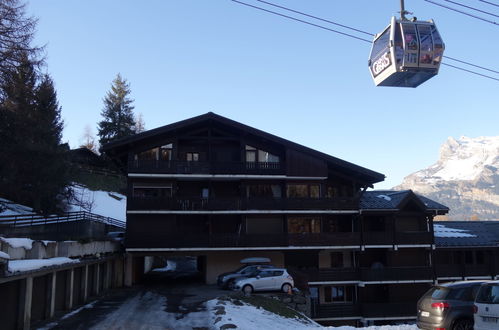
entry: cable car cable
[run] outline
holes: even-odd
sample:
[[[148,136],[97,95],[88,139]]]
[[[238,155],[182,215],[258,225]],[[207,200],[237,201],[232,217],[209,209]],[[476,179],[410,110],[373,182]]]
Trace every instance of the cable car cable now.
[[[494,6],[499,7],[499,4],[496,4],[488,1],[482,0],[478,0],[478,1]]]
[[[283,17],[316,27],[336,33],[356,39],[370,43],[371,43],[371,40],[366,39],[359,37],[353,35],[329,28],[313,23],[306,21],[290,16],[273,11],[260,7],[236,0],[232,0],[230,1],[235,2],[249,7],[270,13]]]
[[[429,0],[423,0],[425,1],[444,8],[469,16],[479,20],[481,20],[491,24],[498,25],[499,25],[498,23],[481,17],[465,12],[448,6],[442,4]]]
[[[237,0],[230,0],[231,1],[243,5],[256,9],[269,13],[296,21],[302,23],[320,28],[329,31],[333,32],[352,38],[366,42],[371,43],[371,41],[363,38],[359,37],[346,33],[325,27],[321,25],[302,20],[291,16],[286,15],[273,11],[260,7],[253,5]],[[441,64],[463,71],[483,77],[498,81],[499,81],[499,78],[497,78],[483,74],[470,70],[453,65],[442,62]],[[452,60],[475,67],[492,72],[499,74],[499,72],[494,70],[490,69],[477,65],[464,61],[447,56],[444,55],[443,57]],[[289,9],[290,11],[294,10]],[[295,12],[299,13],[298,11]],[[423,1],[429,1],[425,0]]]
[[[494,80],[499,81],[499,78],[497,78],[486,75],[473,71],[459,67],[449,64],[442,62],[441,65],[445,65],[456,69],[464,71],[470,73],[487,78]]]
[[[443,57],[454,61],[462,63],[468,65],[478,68],[488,71],[498,74],[499,74],[499,71],[494,70],[486,68],[486,67],[481,66],[477,65],[461,60],[444,55]]]
[[[279,5],[271,3],[266,1],[260,0],[255,0],[257,1],[272,6],[282,9],[308,17],[321,21],[325,22],[342,27],[348,29],[361,33],[371,36],[374,36],[374,34],[358,29],[354,28],[332,21],[315,16],[305,13],[289,8]]]
[[[460,3],[455,1],[449,0],[442,0],[459,6],[466,8],[476,11],[499,18],[499,15],[494,14],[480,9],[463,4]]]

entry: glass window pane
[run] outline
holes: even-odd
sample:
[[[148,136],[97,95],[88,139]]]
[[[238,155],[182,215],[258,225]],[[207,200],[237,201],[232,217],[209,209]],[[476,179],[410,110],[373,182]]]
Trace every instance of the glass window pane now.
[[[246,150],[255,150],[257,149],[251,146],[247,145],[245,147]]]
[[[307,185],[297,184],[288,184],[287,189],[287,196],[290,198],[307,198],[308,196],[308,187]]]
[[[318,185],[310,185],[310,197],[313,198],[319,198],[320,196],[320,186]]]
[[[248,151],[246,151],[246,162],[256,162],[256,151],[250,150]]]

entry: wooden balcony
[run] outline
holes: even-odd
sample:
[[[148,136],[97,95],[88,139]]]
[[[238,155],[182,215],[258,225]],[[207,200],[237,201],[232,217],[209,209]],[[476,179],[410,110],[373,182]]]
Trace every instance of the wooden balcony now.
[[[364,244],[369,245],[394,245],[398,244],[402,245],[407,244],[415,245],[424,244],[428,244],[428,245],[433,243],[433,238],[431,232],[400,232],[386,231],[384,232],[365,232],[363,236]]]
[[[127,233],[125,245],[129,248],[206,248],[239,247],[268,247],[309,246],[330,246],[335,244],[335,237],[344,238],[344,242],[348,242],[344,235],[340,232],[338,236],[334,233],[328,234],[260,234],[256,235],[246,234],[171,234],[164,235],[152,232],[146,235],[142,234],[138,235],[131,233]],[[357,235],[352,235],[353,240],[350,245],[359,241],[354,237]],[[300,240],[295,237],[300,235]]]
[[[360,269],[356,268],[321,268],[317,269],[308,269],[301,272],[306,274],[309,282],[334,281],[360,281]]]
[[[129,157],[128,166],[128,173],[149,173],[172,174],[241,174],[264,175],[284,175],[286,167],[284,163],[280,162],[211,162],[189,161],[178,161],[148,160],[134,160]]]
[[[386,267],[377,269],[367,268],[361,268],[361,280],[366,282],[373,281],[386,281],[417,280],[433,280],[433,272],[431,267],[427,266],[409,266],[407,267]]]
[[[349,304],[319,304],[316,302],[312,302],[311,307],[311,315],[313,319],[330,318],[348,318],[350,317],[355,318],[361,316],[360,308],[360,304],[353,303]]]
[[[339,210],[354,209],[358,207],[358,200],[354,198],[239,198],[235,197],[231,198],[206,198],[194,197],[178,198],[174,197],[170,198],[156,198],[132,197],[127,200],[127,210],[164,210],[187,211],[203,211],[236,210]]]
[[[490,276],[495,275],[490,265],[485,264],[481,265],[475,265],[453,264],[449,265],[437,264],[436,267],[436,271],[437,277],[459,277],[461,278],[473,276]]]
[[[417,317],[417,302],[401,302],[397,303],[393,302],[384,302],[382,303],[363,303],[361,306],[361,312],[363,317],[368,318],[396,317]]]

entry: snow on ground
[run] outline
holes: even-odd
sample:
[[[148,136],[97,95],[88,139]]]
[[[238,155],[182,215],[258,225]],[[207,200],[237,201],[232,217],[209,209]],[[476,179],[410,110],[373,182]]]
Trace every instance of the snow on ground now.
[[[109,217],[123,221],[126,221],[126,196],[114,192],[100,191],[94,191],[90,190],[84,186],[73,184],[74,193],[77,199],[83,203],[76,203],[74,200],[69,206],[69,211],[85,211],[107,217]]]
[[[157,268],[152,269],[153,272],[167,272],[176,270],[177,265],[175,261],[167,260],[167,264],[165,267]]]
[[[460,238],[467,237],[476,237],[476,235],[468,234],[468,230],[459,229],[447,227],[447,226],[440,224],[434,224],[434,236],[437,237],[458,237],[456,238],[462,237]]]
[[[8,266],[8,271],[11,273],[27,271],[34,270],[42,268],[70,263],[77,263],[81,261],[78,259],[72,259],[65,257],[55,257],[57,258],[41,259],[33,259],[13,260],[9,261]]]
[[[258,307],[244,303],[236,305],[231,302],[232,301],[215,299],[207,302],[207,305],[210,310],[215,311],[212,315],[213,324],[217,329],[230,324],[236,325],[238,329],[267,329],[280,330],[319,329],[323,327],[308,318],[301,319],[297,318],[289,318],[278,315]]]
[[[18,248],[22,247],[27,250],[31,250],[32,249],[32,245],[34,241],[28,238],[6,238],[0,237],[0,240],[8,244],[13,248]]]
[[[63,320],[75,315],[80,312],[84,309],[88,309],[93,308],[97,300],[96,300],[77,309],[62,316],[60,320]],[[58,325],[58,323],[57,322],[53,322],[48,324],[43,327],[36,329],[39,330],[48,330]]]

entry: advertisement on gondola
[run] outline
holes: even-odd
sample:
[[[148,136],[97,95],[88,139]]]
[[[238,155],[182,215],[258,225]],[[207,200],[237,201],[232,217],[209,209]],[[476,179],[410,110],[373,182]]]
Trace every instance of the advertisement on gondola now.
[[[390,53],[388,52],[387,52],[382,55],[375,61],[373,63],[371,66],[371,70],[375,78],[378,75],[391,65]]]

